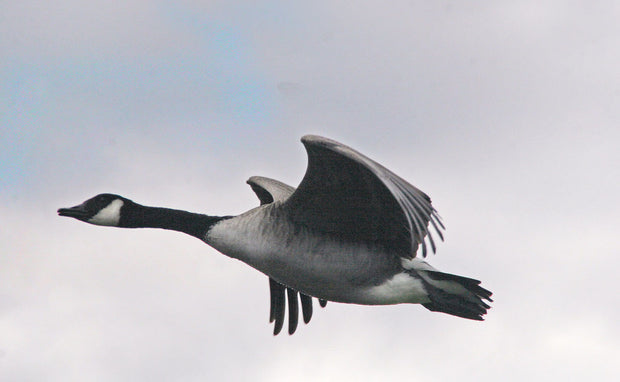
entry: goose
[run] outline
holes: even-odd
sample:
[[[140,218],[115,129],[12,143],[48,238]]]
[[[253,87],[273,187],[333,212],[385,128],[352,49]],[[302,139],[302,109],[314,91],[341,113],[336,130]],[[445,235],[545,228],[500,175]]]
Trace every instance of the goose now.
[[[437,237],[443,241],[444,224],[426,194],[378,163],[346,145],[324,137],[306,135],[301,140],[308,154],[307,170],[297,189],[273,179],[253,175],[247,182],[260,200],[259,206],[237,216],[213,216],[166,208],[144,206],[116,194],[100,194],[75,207],[58,209],[58,214],[96,225],[129,228],[158,228],[177,231],[196,237],[223,254],[246,263],[268,276],[270,292],[270,323],[274,323],[274,336],[281,332],[288,304],[288,333],[293,334],[297,330],[300,301],[304,323],[311,322],[313,298],[318,299],[320,306],[325,308],[327,301],[365,305],[420,304],[428,310],[480,321],[490,308],[492,292],[480,286],[479,280],[442,272],[434,268],[424,260],[431,249],[435,254]]]

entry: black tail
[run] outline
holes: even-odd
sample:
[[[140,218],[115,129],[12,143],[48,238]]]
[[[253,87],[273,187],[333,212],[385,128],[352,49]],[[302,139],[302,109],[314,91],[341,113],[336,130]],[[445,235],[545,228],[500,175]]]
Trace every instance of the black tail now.
[[[423,277],[431,302],[422,305],[432,311],[437,311],[465,318],[482,321],[490,306],[482,300],[492,301],[492,293],[480,286],[480,281],[473,279],[455,275],[434,271],[422,271],[421,274],[429,277]]]

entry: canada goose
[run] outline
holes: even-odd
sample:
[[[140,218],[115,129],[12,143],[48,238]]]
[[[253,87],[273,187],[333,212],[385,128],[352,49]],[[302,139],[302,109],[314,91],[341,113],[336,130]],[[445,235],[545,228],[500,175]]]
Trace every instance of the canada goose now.
[[[491,292],[481,287],[478,280],[440,272],[415,255],[421,246],[421,257],[426,257],[429,245],[434,253],[437,247],[428,225],[443,241],[443,225],[428,196],[381,165],[347,146],[326,138],[309,135],[302,138],[309,158],[306,174],[297,189],[275,180],[262,177],[251,177],[247,182],[258,196],[261,205],[238,216],[212,216],[164,208],[143,206],[123,197],[112,194],[100,194],[75,207],[58,209],[59,214],[97,225],[131,228],[149,227],[180,231],[198,238],[224,254],[246,263],[269,276],[271,297],[270,322],[275,321],[274,335],[278,334],[283,326],[286,294],[289,308],[289,334],[295,333],[298,317],[298,292],[301,300],[303,319],[308,324],[312,315],[312,297],[318,298],[322,307],[328,301],[372,305],[419,303],[428,309],[479,321],[490,307],[483,300],[491,301]]]

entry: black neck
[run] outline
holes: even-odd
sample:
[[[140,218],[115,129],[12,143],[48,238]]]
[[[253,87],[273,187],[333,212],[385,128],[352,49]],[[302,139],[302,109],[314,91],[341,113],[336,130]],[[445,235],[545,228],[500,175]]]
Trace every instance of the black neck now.
[[[129,228],[159,228],[183,232],[203,240],[205,239],[205,235],[212,225],[226,217],[211,216],[193,213],[185,211],[158,207],[150,207],[134,204],[130,207],[131,211],[123,211],[119,226]]]

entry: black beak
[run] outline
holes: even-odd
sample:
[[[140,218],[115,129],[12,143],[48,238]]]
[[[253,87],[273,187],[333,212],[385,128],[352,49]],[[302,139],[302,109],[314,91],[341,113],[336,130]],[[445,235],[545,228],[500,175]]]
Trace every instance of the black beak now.
[[[59,216],[63,216],[72,217],[80,220],[84,220],[88,218],[88,213],[85,208],[85,207],[86,206],[83,204],[69,208],[61,208],[57,211]]]

